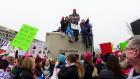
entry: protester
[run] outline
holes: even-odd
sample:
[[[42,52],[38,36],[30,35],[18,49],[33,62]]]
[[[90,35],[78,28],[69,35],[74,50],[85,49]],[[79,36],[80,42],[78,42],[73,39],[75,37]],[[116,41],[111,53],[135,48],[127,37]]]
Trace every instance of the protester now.
[[[19,79],[34,79],[38,78],[34,75],[35,63],[32,58],[25,58],[22,63],[21,70],[22,68],[22,71],[19,75]]]
[[[80,20],[80,16],[79,15],[76,11],[76,9],[73,9],[73,13],[70,15],[69,15],[71,18],[71,23],[78,25],[78,23]]]
[[[35,68],[34,72],[37,77],[37,78],[42,79],[44,79],[45,78],[43,72],[41,68],[42,66],[42,58],[38,57],[40,56],[38,54],[37,57],[35,59]]]
[[[11,72],[12,76],[13,79],[19,79],[19,76],[22,71],[22,68],[21,68],[24,58],[25,57],[20,57],[16,59],[16,65],[13,67]]]
[[[84,71],[85,69],[84,79],[97,79],[98,77],[97,72],[98,71],[94,72],[95,68],[97,69],[95,66],[94,62],[93,64],[93,54],[89,51],[88,51],[84,53]],[[94,77],[93,75],[94,73]],[[95,74],[96,74],[96,75],[95,76]]]
[[[52,77],[50,78],[53,79],[58,79],[58,75],[59,71],[63,68],[65,68],[66,62],[66,58],[63,54],[59,54],[57,58],[57,63],[56,61],[55,66]]]
[[[99,75],[99,79],[125,79],[125,78],[121,70],[121,69],[118,58],[117,57],[113,55],[109,55],[107,59],[106,66],[107,64],[107,68],[102,70],[101,71]]]
[[[60,23],[61,25],[61,31],[65,33],[66,31],[66,26],[67,28],[66,23],[66,22],[64,18],[64,15],[61,19]]]
[[[66,63],[66,57],[64,55],[60,54],[59,55],[57,58],[58,62],[57,60],[58,65],[55,65],[55,67],[60,68],[65,67]]]
[[[76,9],[73,9],[73,13],[70,15],[69,16],[71,19],[70,18],[71,22],[70,20],[71,24],[71,27],[74,32],[75,41],[78,41],[79,40],[78,35],[79,37],[79,29],[77,28],[78,26],[78,22],[80,21],[80,17],[78,13],[77,15]],[[72,26],[73,26],[73,27],[72,28]]]
[[[9,72],[4,71],[5,67],[6,68],[3,60],[1,60],[0,63],[0,79],[12,79]]]
[[[53,72],[54,66],[51,62],[52,61],[48,58],[47,57],[43,63],[42,67],[43,73],[45,77],[45,79],[47,78],[48,79],[52,76]]]
[[[84,45],[85,43],[86,48],[88,48],[89,47],[88,42],[89,34],[86,26],[85,25],[85,20],[84,19],[80,21],[82,22],[80,24],[81,30],[82,38]]]
[[[9,63],[9,65],[14,66],[15,62],[14,60],[15,58],[13,53],[10,53],[6,58],[6,59]]]
[[[67,34],[69,38],[69,42],[72,43],[73,43],[74,33],[70,26],[69,25],[66,29],[66,34]]]
[[[75,55],[73,54],[69,54],[67,57],[67,67],[62,68],[59,72],[58,75],[58,79],[83,79],[84,75],[83,69],[82,71],[81,69],[83,68],[79,67],[77,67],[81,65],[77,65],[77,60],[76,62],[77,59]]]
[[[127,60],[127,62],[133,66],[133,67],[130,72],[127,79],[140,79],[140,35],[135,35],[135,36],[129,39],[128,42],[128,43],[126,47],[125,52]]]
[[[87,40],[88,44],[87,42],[88,46],[91,46],[92,44],[92,26],[89,21],[90,21],[88,17],[87,20],[85,22],[85,26],[87,29],[88,34],[87,37],[88,42]]]
[[[76,67],[78,67],[78,74],[80,78],[81,79],[83,78],[85,71],[84,70],[83,63],[84,65],[84,60],[79,60],[79,54],[74,54],[76,58]]]
[[[106,68],[106,66],[103,62],[103,61],[99,56],[96,61],[96,65],[95,65],[98,70],[98,75],[102,69]]]

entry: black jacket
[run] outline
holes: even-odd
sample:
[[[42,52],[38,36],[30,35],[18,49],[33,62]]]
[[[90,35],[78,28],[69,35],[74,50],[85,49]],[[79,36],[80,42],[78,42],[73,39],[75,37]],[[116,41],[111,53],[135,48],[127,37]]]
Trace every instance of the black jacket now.
[[[22,70],[22,71],[19,75],[19,79],[34,79],[34,74],[33,73],[26,70]]]
[[[84,71],[85,69],[84,79],[93,79],[92,74],[94,69],[93,65],[92,65],[85,61],[84,64]]]
[[[121,74],[116,74],[112,71],[107,68],[102,70],[101,71],[99,75],[99,79],[125,79],[125,77]]]
[[[97,64],[95,65],[98,71],[98,75],[99,74],[101,70],[106,68],[106,65],[104,64]]]
[[[79,79],[78,76],[76,65],[71,65],[73,66],[63,68],[59,71],[58,75],[58,79]]]

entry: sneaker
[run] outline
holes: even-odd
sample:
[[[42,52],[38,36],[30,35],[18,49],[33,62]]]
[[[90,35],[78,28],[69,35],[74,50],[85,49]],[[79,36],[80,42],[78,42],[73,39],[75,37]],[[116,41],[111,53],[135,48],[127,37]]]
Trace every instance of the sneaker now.
[[[73,41],[71,40],[68,41],[71,43],[73,43]]]
[[[75,42],[77,42],[79,39],[80,38],[75,38]]]

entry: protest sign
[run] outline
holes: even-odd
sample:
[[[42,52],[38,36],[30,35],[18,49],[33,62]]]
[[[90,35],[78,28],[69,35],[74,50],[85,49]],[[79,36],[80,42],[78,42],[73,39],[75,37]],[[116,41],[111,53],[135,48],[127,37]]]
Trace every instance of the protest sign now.
[[[112,53],[112,45],[109,41],[108,43],[104,43],[100,44],[100,48],[101,48],[102,55],[104,55],[108,53]]]
[[[28,51],[34,38],[35,38],[36,33],[37,35],[38,29],[29,25],[25,24],[23,24],[20,30],[15,37],[12,42],[11,45],[17,48],[21,49],[25,51]]]
[[[1,49],[5,50],[10,43],[10,41],[8,41],[8,40],[1,37],[0,38],[0,49]]]
[[[127,44],[127,42],[123,42],[119,44],[121,52],[122,51],[124,51]]]

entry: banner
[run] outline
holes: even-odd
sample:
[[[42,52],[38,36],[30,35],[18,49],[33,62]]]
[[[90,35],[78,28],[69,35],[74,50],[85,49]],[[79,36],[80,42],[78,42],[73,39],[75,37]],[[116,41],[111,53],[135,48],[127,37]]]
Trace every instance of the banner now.
[[[21,49],[25,51],[28,51],[34,38],[35,38],[36,33],[37,35],[38,29],[29,25],[25,24],[23,24],[20,30],[15,37],[12,42],[11,45],[17,48]]]
[[[124,51],[126,46],[127,46],[128,43],[127,42],[123,42],[119,44],[121,52],[122,51]]]
[[[109,41],[108,43],[104,43],[100,44],[100,48],[101,48],[102,55],[104,55],[108,53],[112,53],[112,45]]]
[[[11,42],[1,37],[0,38],[0,49],[1,49],[5,50],[10,43]]]

